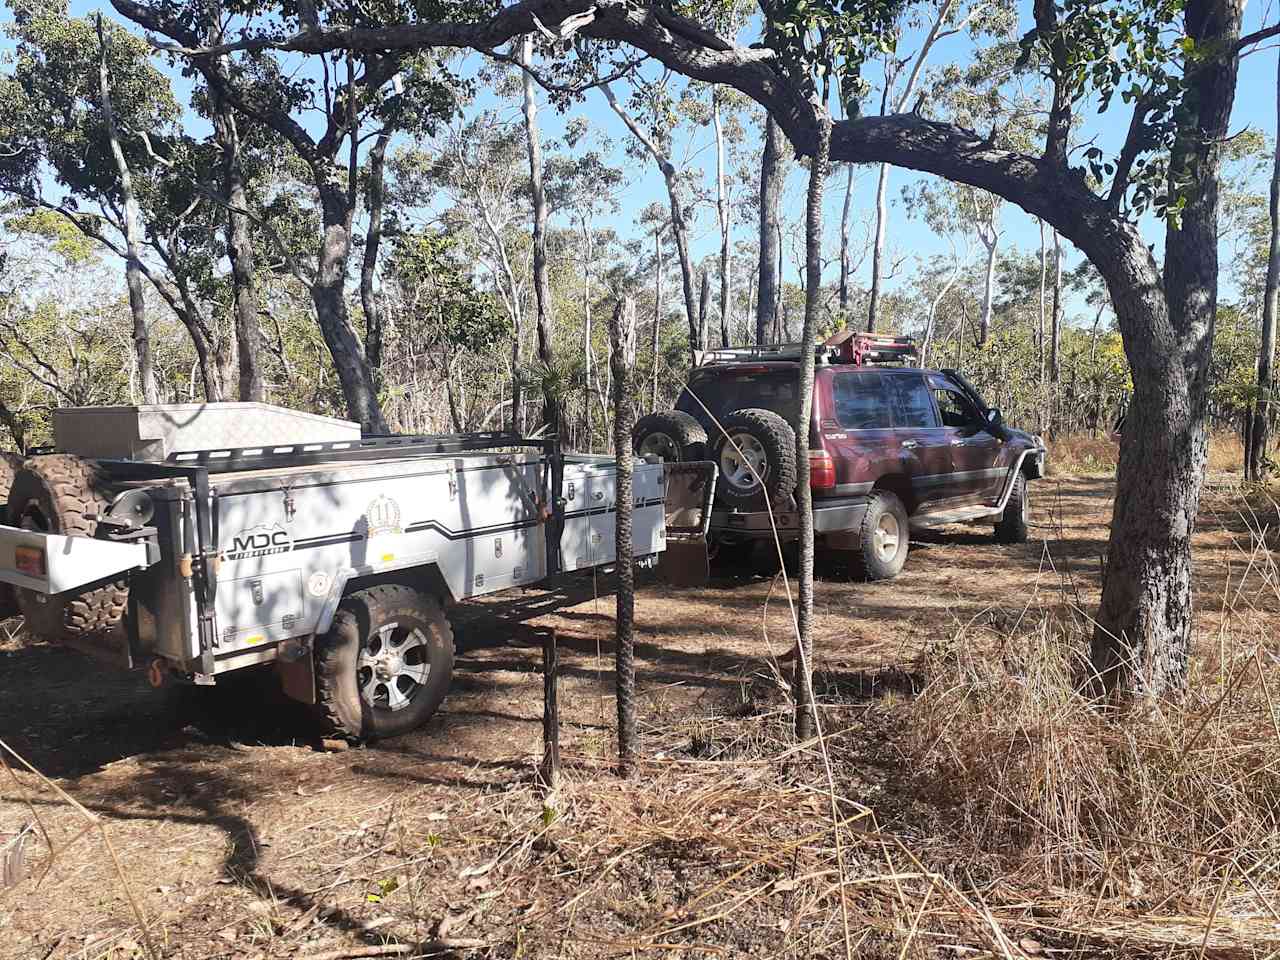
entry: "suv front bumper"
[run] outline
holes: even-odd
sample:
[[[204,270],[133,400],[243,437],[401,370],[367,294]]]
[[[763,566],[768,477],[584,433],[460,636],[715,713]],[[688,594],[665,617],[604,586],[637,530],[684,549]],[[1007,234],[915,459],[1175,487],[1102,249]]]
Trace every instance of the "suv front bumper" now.
[[[775,510],[771,517],[767,511],[748,512],[732,510],[713,509],[710,523],[710,538],[723,541],[771,539],[775,526],[780,540],[793,540],[799,537],[799,512],[792,508]],[[814,534],[841,532],[856,528],[861,523],[867,507],[868,498],[864,496],[823,500],[813,502]]]

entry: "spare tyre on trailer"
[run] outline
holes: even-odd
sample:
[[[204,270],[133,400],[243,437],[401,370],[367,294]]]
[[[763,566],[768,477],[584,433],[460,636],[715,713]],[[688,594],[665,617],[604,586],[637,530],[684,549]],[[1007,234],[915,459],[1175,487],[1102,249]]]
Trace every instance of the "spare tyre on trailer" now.
[[[702,425],[692,415],[679,411],[661,411],[642,416],[632,431],[633,451],[640,456],[656,456],[668,463],[706,460],[707,435]]]
[[[7,519],[10,525],[37,532],[71,536],[93,537],[98,524],[97,517],[107,512],[111,500],[104,476],[95,463],[70,454],[47,454],[28,459],[17,472],[8,494]],[[126,580],[111,580],[74,595],[46,597],[28,589],[17,589],[17,603],[31,633],[50,640],[95,640],[119,635],[127,607],[128,589]]]

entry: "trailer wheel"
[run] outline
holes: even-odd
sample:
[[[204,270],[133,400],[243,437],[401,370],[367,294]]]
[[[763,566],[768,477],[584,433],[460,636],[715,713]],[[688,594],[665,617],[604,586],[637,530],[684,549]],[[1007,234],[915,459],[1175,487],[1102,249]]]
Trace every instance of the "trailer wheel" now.
[[[15,477],[23,462],[22,458],[16,454],[0,451],[0,523],[9,524],[7,517],[7,500]],[[17,615],[19,611],[16,593],[12,586],[0,583],[0,619],[7,619]]]
[[[41,532],[72,536],[93,537],[98,521],[89,518],[106,512],[110,502],[102,473],[92,462],[67,454],[40,455],[27,460],[17,472],[8,495],[7,517],[9,524]],[[119,632],[127,608],[128,581],[120,578],[74,595],[42,598],[32,590],[17,589],[17,602],[31,633],[51,639],[99,639]]]
[[[315,656],[317,683],[316,707],[326,731],[357,740],[384,738],[403,734],[425,723],[443,701],[451,682],[454,652],[452,631],[438,600],[402,584],[386,584],[361,590],[344,599],[328,633],[316,639]]]

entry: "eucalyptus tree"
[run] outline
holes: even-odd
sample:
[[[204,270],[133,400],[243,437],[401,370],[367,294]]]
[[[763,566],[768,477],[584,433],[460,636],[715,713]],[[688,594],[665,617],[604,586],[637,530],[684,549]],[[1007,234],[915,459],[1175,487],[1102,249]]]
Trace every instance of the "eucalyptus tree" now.
[[[1008,31],[1012,24],[1012,5],[1005,0],[928,0],[918,6],[906,6],[881,56],[882,77],[879,101],[880,114],[903,112],[912,101],[929,59],[938,43],[948,38],[968,31],[976,35]],[[873,332],[876,328],[882,284],[884,277],[888,222],[888,181],[890,163],[879,164],[875,200],[875,236],[872,252],[872,270],[866,330]],[[917,50],[901,56],[896,47],[905,28],[923,29],[924,35]],[[912,106],[913,112],[920,112],[924,96]]]
[[[622,106],[608,82],[600,84],[600,89],[611,107],[624,123],[641,149],[653,159],[663,176],[669,203],[673,237],[681,270],[682,290],[689,333],[689,349],[691,354],[704,348],[699,323],[701,313],[695,289],[697,285],[689,249],[689,238],[693,215],[690,205],[684,201],[693,171],[686,160],[679,168],[673,158],[675,134],[680,122],[680,114],[674,108],[670,92],[671,71],[666,71],[657,81],[649,82],[633,79],[634,91],[630,111]],[[627,154],[632,155],[637,151],[630,145]]]
[[[232,350],[213,313],[216,265],[224,253],[212,224],[216,214],[200,172],[216,164],[206,145],[182,133],[178,123],[181,112],[166,77],[151,63],[151,47],[109,22],[68,17],[64,3],[50,2],[22,4],[9,30],[16,44],[12,70],[0,78],[0,97],[7,148],[0,156],[0,189],[29,207],[54,213],[123,261],[131,315],[133,352],[143,402],[158,401],[145,283],[154,289],[186,328],[197,356],[206,399],[225,399]]]
[[[607,400],[595,363],[593,325],[593,304],[596,291],[594,278],[600,271],[600,261],[606,257],[613,231],[597,229],[596,222],[601,215],[616,212],[619,206],[617,196],[625,184],[623,170],[607,163],[601,153],[594,149],[579,150],[585,131],[583,124],[573,122],[566,132],[562,149],[553,153],[547,161],[548,203],[552,212],[568,214],[578,236],[582,268],[582,355],[583,387],[582,436],[592,438],[591,399],[594,394],[600,406],[602,417],[607,416]]]
[[[317,52],[303,71],[285,55],[262,48],[238,53],[223,51],[189,57],[189,62],[216,94],[245,116],[269,129],[292,149],[306,171],[321,213],[309,285],[317,319],[334,361],[349,415],[360,421],[367,433],[386,433],[387,425],[379,402],[373,366],[351,322],[346,296],[348,268],[359,195],[362,150],[368,141],[400,130],[425,131],[455,111],[456,94],[467,86],[426,51]],[[145,4],[113,0],[115,11],[146,30],[166,38],[171,49],[194,50],[209,49],[206,39],[209,12],[205,5],[168,2]],[[270,4],[251,4],[238,8],[243,31],[272,29],[282,22],[301,30],[318,26],[316,5],[304,3],[281,10]],[[345,23],[368,23],[367,12],[358,2],[326,5],[325,14]],[[377,13],[392,18],[410,15],[413,5],[387,3]],[[319,114],[319,125],[303,120],[312,112]]]
[[[472,245],[476,260],[491,277],[500,302],[511,322],[510,366],[512,381],[510,425],[518,430],[524,423],[524,360],[523,347],[531,273],[527,266],[531,252],[517,225],[529,222],[527,149],[522,128],[485,111],[467,121],[458,120],[443,129],[425,148],[405,148],[394,159],[395,175],[401,203],[418,206],[429,202],[433,191],[440,190],[447,205],[440,217],[442,224]]]
[[[396,233],[386,267],[394,307],[403,330],[397,341],[401,348],[394,360],[402,369],[397,371],[399,381],[418,385],[418,372],[425,364],[443,386],[449,413],[449,426],[460,433],[473,425],[463,393],[456,384],[458,363],[466,354],[479,355],[498,347],[511,335],[511,326],[494,294],[477,288],[473,273],[467,265],[465,249],[456,237],[442,230],[407,230]],[[429,429],[443,428],[443,424],[431,423]]]

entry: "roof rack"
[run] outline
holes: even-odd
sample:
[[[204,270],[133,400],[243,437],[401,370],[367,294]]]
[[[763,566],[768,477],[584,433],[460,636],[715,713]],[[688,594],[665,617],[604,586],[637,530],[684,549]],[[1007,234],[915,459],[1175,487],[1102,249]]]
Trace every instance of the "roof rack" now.
[[[911,366],[918,362],[918,351],[913,337],[872,334],[845,329],[812,348],[816,363],[863,365],[898,363]],[[734,364],[769,361],[798,361],[805,353],[805,344],[796,343],[713,349],[697,352],[695,366]]]
[[[712,364],[750,362],[799,360],[804,352],[804,344],[800,342],[790,343],[713,349],[696,352],[696,366],[702,366]],[[814,345],[815,358],[823,358],[827,352],[822,345]]]

